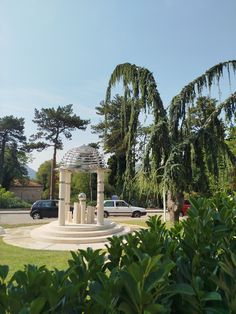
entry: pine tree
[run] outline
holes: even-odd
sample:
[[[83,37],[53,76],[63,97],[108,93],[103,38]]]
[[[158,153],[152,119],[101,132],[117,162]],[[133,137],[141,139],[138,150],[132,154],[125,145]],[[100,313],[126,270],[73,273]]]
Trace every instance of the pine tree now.
[[[40,110],[35,109],[35,114],[33,122],[37,124],[37,128],[38,132],[31,136],[31,149],[34,148],[40,150],[46,149],[51,146],[53,147],[52,169],[51,178],[51,182],[50,197],[54,199],[55,193],[55,176],[56,160],[57,150],[63,149],[63,145],[62,136],[69,140],[73,137],[71,132],[77,129],[84,130],[89,122],[88,120],[81,120],[80,117],[73,113],[73,109],[71,104],[63,107],[59,106],[55,109],[56,108],[43,108]]]

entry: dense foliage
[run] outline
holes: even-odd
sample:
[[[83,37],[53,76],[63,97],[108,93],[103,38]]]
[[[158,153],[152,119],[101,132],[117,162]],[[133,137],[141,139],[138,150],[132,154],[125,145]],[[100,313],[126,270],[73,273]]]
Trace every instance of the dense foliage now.
[[[55,176],[56,160],[57,150],[63,149],[62,135],[69,141],[72,137],[72,131],[78,130],[85,130],[87,125],[90,122],[87,120],[82,120],[78,115],[74,114],[72,104],[64,106],[58,106],[58,108],[42,108],[41,110],[35,109],[35,114],[33,122],[37,124],[37,133],[31,136],[31,143],[30,148],[33,149],[43,150],[49,147],[53,147],[53,154],[52,163],[51,180],[50,197],[55,199]]]
[[[0,208],[8,209],[9,208],[28,208],[32,205],[24,201],[19,198],[14,196],[14,193],[10,192],[11,191],[6,191],[6,189],[0,187]]]
[[[123,313],[127,314],[146,313],[194,313],[223,314],[236,312],[236,220],[236,197],[217,196],[212,199],[192,199],[189,214],[189,218],[180,224],[175,224],[169,231],[156,216],[150,218],[148,228],[120,238],[114,237],[110,239],[110,243],[107,247],[107,253],[103,250],[94,250],[90,249],[73,252],[67,270],[63,271],[56,270],[50,271],[45,267],[38,267],[31,265],[26,265],[24,271],[17,271],[9,281],[5,281],[8,271],[8,266],[0,265],[0,313],[7,313]]]
[[[43,185],[43,189],[42,198],[45,199],[49,198],[50,194],[50,190],[51,174],[51,170],[52,164],[51,160],[47,160],[40,165],[36,173],[36,178],[37,182]]]
[[[13,180],[17,178],[20,179],[27,176],[27,171],[25,167],[27,159],[26,152],[26,138],[24,134],[24,118],[17,118],[11,115],[11,116],[0,117],[0,186],[8,189]]]
[[[97,173],[87,173],[79,172],[77,173],[73,173],[71,179],[71,203],[78,201],[78,194],[82,192],[86,194],[87,202],[91,203],[96,205],[97,195]],[[48,199],[50,196],[51,169],[52,164],[53,163],[49,160],[41,164],[38,169],[36,173],[36,178],[37,182],[43,185],[42,199]],[[105,188],[105,197],[109,198],[116,192],[112,186],[108,181],[108,176],[106,172],[104,180]],[[56,172],[55,179],[55,187],[56,185],[55,198],[59,197],[58,196],[58,192],[59,178]]]
[[[115,153],[116,171],[116,179],[118,188],[122,187],[122,196],[129,199],[133,197],[132,192],[135,191],[134,182],[134,177],[136,173],[137,163],[141,161],[146,148],[147,132],[148,138],[157,149],[154,162],[156,167],[165,157],[165,152],[168,146],[168,126],[162,101],[158,91],[156,83],[152,73],[143,67],[139,67],[134,64],[125,63],[117,66],[113,72],[109,81],[105,101],[101,103],[97,109],[99,114],[104,116],[104,120],[93,129],[99,133],[103,133],[102,137],[105,149],[108,152]],[[153,114],[153,127],[146,130],[140,127],[140,116],[149,112]],[[116,96],[112,101],[111,96],[112,89],[119,81],[123,82],[124,96]],[[158,179],[156,183],[161,181]],[[139,138],[141,134],[141,141]]]
[[[93,127],[94,132],[98,133],[100,138],[104,144],[104,149],[105,153],[112,154],[108,160],[108,164],[111,172],[109,176],[109,182],[114,186],[116,193],[121,194],[124,189],[124,178],[126,170],[126,155],[128,148],[127,138],[126,135],[128,131],[128,127],[131,113],[131,109],[133,105],[133,101],[125,101],[124,97],[117,96],[113,100],[108,103],[102,102],[100,104],[96,109],[98,113],[102,118],[105,114],[107,118],[99,123]],[[134,174],[135,168],[134,170],[135,164],[134,163],[130,163],[129,167],[133,167],[132,171]],[[136,153],[133,149],[132,154]]]
[[[106,151],[113,154],[111,162],[112,168],[111,176],[114,183],[121,181],[123,186],[122,195],[130,199],[138,195],[141,200],[145,194],[147,199],[157,198],[164,191],[168,192],[168,200],[167,204],[171,214],[171,219],[178,220],[178,215],[182,208],[184,197],[184,192],[197,192],[212,195],[215,191],[224,190],[233,190],[233,184],[224,184],[225,181],[229,182],[230,172],[234,170],[236,165],[236,157],[231,147],[226,140],[227,136],[226,127],[235,127],[236,93],[232,90],[236,71],[236,60],[231,60],[216,65],[184,87],[178,95],[174,96],[166,111],[165,111],[154,77],[150,71],[134,64],[126,63],[118,65],[112,73],[108,84],[105,101],[101,103],[97,109],[103,120],[93,128],[101,137]],[[123,88],[122,96],[116,95],[112,101],[112,89],[119,83]],[[118,168],[121,149],[123,148],[123,158],[122,162],[123,171],[119,173]],[[228,78],[228,83],[224,79],[224,93],[228,98],[222,100],[221,85],[223,78]],[[151,118],[151,123],[144,127],[141,123],[142,117]],[[218,100],[210,97],[212,90],[218,90]],[[144,140],[139,138],[141,129]],[[227,93],[225,86],[230,86]]]
[[[77,172],[79,173],[74,173],[72,174],[71,183],[71,201],[72,203],[76,201],[77,203],[78,199],[78,194],[82,193],[82,192],[86,194],[87,204],[94,205],[94,207],[97,203],[97,174],[95,173],[89,173]],[[112,186],[110,185],[108,181],[108,177],[107,173],[105,173],[104,180],[105,192],[104,197],[106,198],[110,198],[113,193],[114,195],[114,190]]]

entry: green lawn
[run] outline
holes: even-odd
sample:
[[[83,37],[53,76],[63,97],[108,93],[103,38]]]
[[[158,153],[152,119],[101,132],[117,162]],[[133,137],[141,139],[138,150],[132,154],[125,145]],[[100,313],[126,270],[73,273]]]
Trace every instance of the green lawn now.
[[[33,225],[32,223],[24,223],[20,224],[1,224],[1,226],[5,229],[10,228],[25,227]],[[40,226],[47,223],[48,222],[41,222],[37,223],[37,226]],[[36,225],[35,223],[34,226]]]
[[[116,220],[116,223],[123,224],[133,225],[143,227],[147,227],[146,221],[142,219],[134,218],[130,218],[132,219],[122,220]]]
[[[66,269],[68,265],[68,260],[71,256],[71,253],[67,251],[55,251],[37,250],[27,249],[10,245],[4,243],[2,238],[0,236],[0,265],[8,265],[10,270],[8,278],[10,279],[13,273],[19,270],[23,269],[25,264],[32,264],[40,266],[45,265],[50,269],[56,268],[61,269]],[[5,228],[11,228],[28,226],[32,224],[20,224],[16,225],[1,225]],[[142,225],[142,223],[135,219],[135,221],[131,219],[121,223],[126,223],[138,225]]]
[[[8,265],[10,270],[8,278],[10,278],[14,272],[18,270],[22,270],[25,264],[32,264],[40,266],[45,265],[50,269],[56,268],[61,269],[66,269],[68,265],[67,262],[71,255],[70,252],[62,251],[52,251],[38,250],[26,249],[10,245],[4,243],[2,238],[0,236],[0,261],[1,265]]]
[[[4,243],[2,238],[0,236],[0,265],[9,265],[10,272],[8,278],[10,278],[12,274],[18,270],[23,269],[25,264],[32,264],[40,266],[45,265],[50,269],[56,268],[61,269],[66,269],[68,265],[68,259],[70,259],[71,253],[67,251],[55,251],[37,250],[27,249],[10,245]],[[147,227],[145,220],[141,219],[131,219],[124,220],[118,220],[115,222],[122,224],[126,224],[144,227]],[[32,224],[22,224],[20,225],[3,225],[4,228],[10,228],[24,226],[28,226]]]
[[[116,220],[117,223],[122,224],[126,224],[138,226],[143,227],[148,227],[146,223],[146,220],[142,219],[134,218],[129,218],[131,219],[123,220]],[[166,228],[169,229],[170,229],[172,225],[168,220],[166,223]]]

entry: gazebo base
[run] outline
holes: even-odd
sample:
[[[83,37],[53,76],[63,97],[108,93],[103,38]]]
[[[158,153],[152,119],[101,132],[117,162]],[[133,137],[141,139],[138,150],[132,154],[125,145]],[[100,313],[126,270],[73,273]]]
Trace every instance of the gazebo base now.
[[[3,227],[0,226],[0,235],[6,234],[5,233],[5,229],[4,231]]]
[[[41,242],[53,243],[70,244],[89,244],[96,243],[107,242],[109,237],[116,236],[120,236],[130,232],[130,228],[119,225],[114,222],[107,220],[104,225],[90,224],[82,224],[66,223],[65,226],[59,226],[58,221],[55,221],[32,230],[31,233],[32,238]]]

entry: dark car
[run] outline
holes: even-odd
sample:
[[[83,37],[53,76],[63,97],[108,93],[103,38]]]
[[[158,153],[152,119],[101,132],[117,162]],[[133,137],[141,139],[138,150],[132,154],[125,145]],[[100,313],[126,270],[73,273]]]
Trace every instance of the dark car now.
[[[37,200],[31,207],[30,216],[34,219],[41,219],[45,217],[49,218],[54,217],[58,217],[58,200]]]
[[[59,201],[57,200],[53,200],[49,199],[51,200],[37,200],[31,207],[30,216],[34,219],[50,218],[57,218],[58,216],[58,205]],[[70,210],[72,213],[72,217],[73,215],[73,206],[70,206]]]

